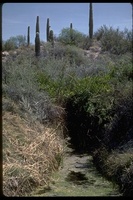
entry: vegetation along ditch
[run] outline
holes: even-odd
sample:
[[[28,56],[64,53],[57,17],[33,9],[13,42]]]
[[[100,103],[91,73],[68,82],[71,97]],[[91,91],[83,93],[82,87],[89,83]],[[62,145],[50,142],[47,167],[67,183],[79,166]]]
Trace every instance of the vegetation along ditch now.
[[[132,63],[132,36],[131,32],[126,30],[124,32],[103,26],[91,38],[73,29],[71,24],[71,32],[69,28],[63,29],[58,37],[53,38],[46,42],[40,41],[39,46],[25,43],[16,47],[13,41],[17,41],[20,37],[3,42],[3,51],[2,64],[2,106],[3,128],[2,140],[3,160],[3,192],[5,196],[133,196],[133,190],[133,115],[132,82],[133,78]],[[35,41],[39,41],[39,37],[37,33]],[[73,33],[73,39],[71,33]]]

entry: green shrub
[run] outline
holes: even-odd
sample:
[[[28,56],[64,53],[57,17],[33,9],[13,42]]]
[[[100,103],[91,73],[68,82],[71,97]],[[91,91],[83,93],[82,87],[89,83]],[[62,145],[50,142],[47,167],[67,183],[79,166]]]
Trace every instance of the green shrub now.
[[[79,76],[75,73],[75,68],[72,72],[70,69],[70,65],[67,69],[67,64],[62,66],[63,62],[58,65],[56,59],[54,66],[53,64],[45,66],[45,69],[37,73],[37,80],[41,89],[49,94],[53,101],[62,105],[66,108],[66,112],[70,114],[68,121],[69,130],[71,133],[72,141],[76,146],[76,148],[81,149],[87,148],[86,143],[91,149],[90,140],[91,137],[91,143],[97,146],[101,140],[104,136],[105,129],[113,119],[114,113],[114,106],[118,105],[120,99],[125,97],[129,95],[131,90],[131,80],[128,81],[128,76],[122,73],[126,67],[126,63],[124,61],[122,65],[119,64],[122,62],[122,57],[118,62],[114,63],[112,62],[108,62],[106,67],[106,71],[101,71],[97,72],[97,75],[93,76],[92,75],[83,77]],[[56,78],[50,73],[55,70]],[[88,129],[90,138],[87,135]],[[75,141],[75,137],[78,139]],[[80,66],[78,69],[82,68]]]
[[[14,102],[18,104],[21,110],[29,114],[33,120],[38,120],[42,123],[43,123],[56,120],[58,117],[58,113],[56,107],[53,107],[55,106],[51,104],[51,99],[49,98],[49,94],[43,91],[42,93],[39,89],[39,86],[37,80],[37,73],[40,69],[32,62],[34,62],[34,58],[29,54],[24,55],[24,53],[20,53],[22,54],[18,55],[16,60],[4,63],[3,64],[2,76],[7,76],[6,77],[6,83],[3,77],[3,97],[11,99]],[[34,52],[33,50],[33,54],[34,56]]]
[[[7,51],[14,50],[16,48],[16,44],[15,46],[14,40],[13,42],[10,38],[9,40],[5,41],[2,49],[3,51]]]
[[[20,47],[21,46],[25,46],[26,44],[26,37],[21,35],[19,35],[15,37],[10,37],[8,40],[4,41],[3,42],[2,50],[4,51],[8,51],[13,50]]]
[[[69,46],[66,46],[65,52],[65,56],[69,61],[71,65],[74,64],[77,66],[79,66],[83,64],[84,64],[85,59],[84,59],[82,50],[77,48],[77,47],[72,46],[74,47],[72,47],[68,45]]]
[[[108,51],[114,54],[120,55],[118,54],[123,54],[129,51],[130,52],[132,52],[132,32],[125,29],[125,31],[121,31],[117,28],[118,29],[115,29],[111,27],[109,28],[105,25],[100,28],[100,29],[96,31],[95,36],[98,39],[96,40],[100,40],[102,49],[102,51]]]
[[[84,41],[86,37],[86,35],[78,31],[73,29],[71,31],[70,28],[63,28],[61,31],[60,35],[59,33],[58,41],[59,41],[64,44],[74,45],[78,47],[81,47],[81,44],[85,42]]]
[[[109,116],[106,114],[112,105],[111,104],[111,99],[110,94],[112,89],[110,84],[109,82],[110,78],[108,75],[104,76],[88,77],[80,79],[76,78],[74,75],[70,75],[70,74],[64,78],[65,77],[59,77],[61,78],[57,80],[53,80],[45,73],[39,73],[38,76],[38,81],[40,85],[40,88],[46,91],[54,98],[58,101],[58,98],[62,99],[62,102],[71,97],[73,98],[73,102],[77,104],[84,98],[87,99],[86,103],[84,104],[82,109],[94,116],[99,115],[99,120],[105,120],[103,119]]]
[[[44,62],[46,62],[50,64],[51,65],[55,65],[53,66],[57,67],[61,61],[62,65],[63,65],[67,67],[68,65],[72,70],[72,67],[83,65],[84,65],[85,62],[88,63],[88,60],[84,57],[84,53],[83,50],[74,46],[68,45],[64,45],[60,43],[55,43],[54,48],[53,48],[49,45],[48,44],[43,47],[46,48],[47,48],[47,57],[46,55],[45,60],[43,57]],[[54,72],[54,69],[50,69],[53,70]],[[56,64],[57,66],[55,66]],[[45,66],[46,68],[46,65]]]

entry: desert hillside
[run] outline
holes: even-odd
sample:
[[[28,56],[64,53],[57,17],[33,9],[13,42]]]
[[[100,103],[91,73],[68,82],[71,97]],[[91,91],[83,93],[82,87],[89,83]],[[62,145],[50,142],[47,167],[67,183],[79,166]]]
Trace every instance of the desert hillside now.
[[[21,46],[18,49],[4,50],[2,54],[2,124],[3,122],[2,135],[3,169],[3,192],[5,196],[30,196],[38,188],[44,186],[49,186],[52,180],[52,174],[58,171],[62,165],[68,144],[78,153],[86,153],[92,156],[93,163],[101,175],[110,181],[119,186],[120,193],[124,196],[129,196],[133,195],[133,118],[132,82],[133,78],[132,63],[132,48],[131,41],[127,39],[122,39],[115,35],[115,30],[105,30],[108,31],[101,37],[98,31],[93,40],[86,39],[73,44],[57,40],[53,43],[49,42],[41,42],[41,48],[39,57],[35,55],[35,45]],[[109,32],[114,31],[114,35]]]

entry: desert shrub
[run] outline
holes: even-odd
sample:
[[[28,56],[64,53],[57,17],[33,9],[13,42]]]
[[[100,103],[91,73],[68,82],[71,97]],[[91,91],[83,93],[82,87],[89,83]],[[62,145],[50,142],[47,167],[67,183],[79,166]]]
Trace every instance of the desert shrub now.
[[[61,31],[60,35],[59,33],[58,41],[59,41],[64,44],[74,45],[78,47],[82,47],[82,46],[84,43],[89,41],[90,40],[86,39],[86,35],[78,31],[73,29],[70,31],[70,28],[63,28]]]
[[[100,142],[102,137],[103,139],[105,129],[112,120],[115,113],[114,108],[115,105],[119,105],[120,100],[125,97],[131,96],[131,85],[132,85],[131,81],[127,81],[127,77],[125,75],[125,80],[123,83],[121,76],[122,75],[118,76],[122,69],[117,66],[118,68],[114,69],[114,75],[112,72],[112,65],[110,65],[106,73],[100,73],[100,75],[81,78],[78,77],[74,74],[68,74],[68,76],[63,77],[54,81],[49,77],[49,79],[46,74],[41,74],[42,80],[38,77],[38,80],[40,84],[41,89],[48,92],[56,101],[65,104],[65,107],[71,105],[70,108],[65,108],[68,109],[68,114],[70,111],[70,116],[72,123],[73,128],[69,128],[73,130],[72,132],[76,134],[76,137],[74,134],[73,140],[75,143],[75,136],[77,139],[77,146],[81,142],[84,146],[87,141],[86,136],[88,129],[89,131],[89,135],[93,140],[93,144],[96,145],[96,136]],[[84,137],[82,136],[84,131]],[[75,122],[74,120],[75,117]],[[79,136],[79,141],[78,139]]]
[[[64,78],[64,75],[60,74],[60,78],[59,76],[58,79],[53,80],[49,75],[43,72],[39,72],[37,75],[37,77],[40,89],[47,92],[50,96],[54,102],[58,102],[61,98],[63,103],[64,99],[64,97],[68,95],[70,91],[71,81],[67,81],[71,79],[72,78]],[[66,89],[66,93],[65,91]]]
[[[95,34],[95,36],[99,41],[100,39],[102,51],[108,51],[114,54],[120,55],[118,54],[123,54],[129,51],[130,52],[132,52],[132,32],[125,29],[125,31],[121,31],[118,29],[114,29],[111,27],[109,28],[105,25],[104,24]]]
[[[71,65],[74,64],[77,66],[84,64],[85,60],[84,59],[82,50],[75,47],[74,46],[72,47],[68,45],[66,48],[66,55],[65,55],[69,61]]]
[[[112,105],[111,101],[112,87],[110,83],[110,76],[108,75],[89,77],[86,77],[82,79],[78,80],[79,81],[75,83],[73,91],[73,95],[75,95],[75,97],[73,97],[73,102],[77,104],[85,98],[86,100],[86,101],[83,105],[82,103],[80,104],[84,106],[80,109],[84,109],[84,111],[90,114],[90,115],[99,117],[99,122],[106,119],[107,115],[105,113],[109,111]]]
[[[66,109],[68,114],[67,119],[67,124],[70,134],[72,137],[72,143],[77,146],[75,147],[81,150],[82,149],[91,150],[99,145],[99,142],[103,136],[103,133],[104,127],[110,120],[110,112],[112,108],[113,105],[112,88],[109,82],[110,77],[106,76],[98,76],[96,77],[87,77],[80,80],[75,84],[74,88],[71,93],[71,94],[66,100]],[[69,114],[70,111],[70,116]]]
[[[133,118],[133,112],[132,114],[133,107],[132,92],[131,85],[129,89],[128,87],[128,91],[126,94],[126,89],[124,88],[125,91],[121,91],[121,96],[122,94],[124,95],[119,98],[120,94],[114,95],[115,101],[117,98],[117,103],[114,103],[113,107],[112,108],[111,120],[110,120],[105,128],[102,140],[100,144],[100,148],[96,149],[95,150],[92,155],[93,155],[93,160],[96,166],[101,173],[105,174],[107,178],[108,178],[119,185],[120,191],[125,196],[132,196],[133,192],[132,166],[133,158],[132,154],[133,146],[133,128],[132,124]],[[104,147],[104,152],[103,149],[103,145]],[[106,154],[105,156],[105,152],[107,152]]]
[[[53,48],[49,48],[49,56],[55,57],[55,59],[63,59],[64,58],[66,49],[65,46],[60,43],[56,43],[54,47],[54,50]]]
[[[133,73],[132,64],[130,62],[126,63],[122,61],[118,63],[118,67],[121,68],[119,70],[121,74],[120,75],[118,78],[122,80],[119,81],[123,81],[123,79],[132,80],[133,78]]]
[[[109,153],[106,147],[101,145],[101,147],[95,150],[92,155],[93,155],[93,161],[95,164],[98,170],[105,176],[114,183],[119,185],[119,189],[122,194],[126,196],[132,196],[133,189],[132,184],[133,184],[132,177],[132,162],[133,160],[132,151],[122,151],[116,150]]]
[[[83,51],[81,49],[74,46],[66,45],[66,46],[60,49],[59,45],[57,48],[55,47],[53,54],[55,57],[56,58],[60,58],[60,54],[62,54],[61,58],[68,61],[70,64],[71,65],[73,66],[74,65],[78,66],[82,64],[84,64],[85,60],[83,55]]]
[[[2,50],[4,51],[8,51],[13,50],[20,47],[21,46],[25,46],[26,44],[26,37],[21,35],[19,35],[15,37],[10,37],[7,41],[3,41]]]
[[[54,81],[48,78],[46,74],[39,74],[38,80],[40,84],[41,89],[48,92],[52,98],[55,98],[55,102],[59,102],[65,106],[66,110],[68,116],[66,121],[69,121],[72,125],[72,127],[67,124],[67,128],[70,129],[71,136],[73,141],[72,143],[76,143],[76,147],[82,149],[89,148],[90,138],[91,136],[91,143],[93,140],[93,144],[96,145],[96,137],[102,137],[101,131],[104,127],[104,123],[109,121],[110,117],[109,113],[112,107],[112,99],[111,95],[112,89],[109,83],[110,76],[106,76],[88,77],[80,79],[74,76],[69,76],[60,80]],[[89,129],[89,135],[87,132]],[[76,136],[76,141],[74,140]]]
[[[88,60],[85,58],[82,50],[75,47],[70,47],[69,45],[65,46],[59,45],[55,46],[54,50],[53,50],[49,48],[49,52],[47,56],[48,57],[43,57],[39,60],[38,67],[40,70],[42,72],[48,75],[49,75],[52,80],[56,80],[58,79],[60,80],[64,78],[72,75],[80,77],[82,77],[82,75],[81,71],[87,70],[86,69],[85,62],[87,66]]]
[[[105,140],[109,150],[114,149],[115,149],[119,147],[119,146],[124,144],[128,142],[129,140],[133,139],[132,134],[132,126],[133,115],[131,111],[133,110],[133,105],[132,96],[130,93],[130,96],[127,96],[120,99],[117,103],[113,109],[113,111],[115,114],[112,121],[109,125],[106,131],[105,136]]]
[[[12,99],[15,102],[19,104],[21,110],[22,110],[31,115],[33,120],[38,120],[42,123],[45,123],[55,121],[59,118],[61,110],[60,110],[55,106],[52,103],[48,93],[39,91],[39,87],[36,76],[37,72],[37,66],[32,65],[32,61],[31,63],[32,58],[28,60],[24,55],[20,55],[22,56],[18,56],[16,60],[9,63],[5,63],[3,66],[3,73],[5,74],[6,78],[6,84],[4,80],[3,81],[3,97]]]
[[[50,75],[47,71],[39,72],[38,75],[37,79],[41,89],[47,91],[50,96],[51,96],[57,100],[59,96],[62,100],[70,97],[76,95],[74,94],[81,95],[81,100],[85,94],[89,95],[89,99],[92,98],[88,103],[88,105],[86,101],[86,111],[94,113],[92,112],[97,109],[97,113],[101,113],[101,121],[106,115],[106,111],[110,109],[111,108],[113,104],[117,102],[117,99],[123,98],[124,96],[129,94],[131,90],[131,83],[130,79],[128,82],[128,77],[124,70],[126,70],[125,62],[120,68],[119,66],[121,65],[117,63],[117,65],[113,64],[109,65],[105,70],[97,72],[97,76],[93,76],[93,73],[92,75],[88,77],[87,75],[83,77],[81,76],[78,77],[76,72],[75,70],[73,71],[67,70],[67,68],[63,66],[60,70],[60,73],[58,73],[58,78],[54,79]],[[123,86],[123,83],[125,87],[122,91]],[[129,66],[131,66],[130,63]],[[88,70],[89,72],[89,67]],[[75,99],[77,98],[76,96]]]
[[[122,192],[123,196],[132,196],[133,194],[133,178],[132,180],[133,174],[133,170],[132,172],[133,167],[132,163],[133,159],[132,152],[119,152],[115,151],[111,153],[107,159],[106,163],[104,163],[106,166],[106,170],[107,176],[111,179],[112,179],[119,184],[120,190]]]
[[[44,45],[45,50],[46,48],[47,54],[47,55],[43,57],[39,60],[39,67],[44,68],[44,65],[47,70],[50,66],[51,71],[55,71],[54,70],[53,66],[51,69],[52,64],[53,65],[57,68],[59,65],[59,69],[61,64],[62,65],[64,65],[61,68],[64,66],[65,66],[66,69],[69,65],[70,68],[77,66],[83,65],[88,62],[84,55],[84,54],[83,50],[77,47],[69,45],[63,45],[62,43],[59,42],[55,43],[54,48],[52,48],[52,47],[49,43]],[[46,66],[49,65],[49,67]]]
[[[4,42],[3,41],[2,49],[3,51],[7,51],[14,50],[16,47],[13,41],[9,39],[10,40],[8,40]]]
[[[90,36],[86,36],[86,38],[85,36],[79,44],[79,47],[86,50],[90,50],[89,49],[92,45],[92,40],[88,37]]]

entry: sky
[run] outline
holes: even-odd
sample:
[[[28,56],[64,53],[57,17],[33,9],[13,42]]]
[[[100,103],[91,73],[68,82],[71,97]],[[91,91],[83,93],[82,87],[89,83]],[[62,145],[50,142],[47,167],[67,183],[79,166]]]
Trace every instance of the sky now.
[[[33,45],[35,40],[35,35],[36,19],[39,15],[40,37],[40,41],[46,41],[46,28],[47,18],[49,18],[50,22],[51,29],[54,33],[54,35],[58,36],[63,28],[67,28],[70,27],[70,23],[73,23],[73,29],[78,31],[87,35],[89,34],[89,3],[4,3],[2,6],[2,40],[6,40],[13,36],[22,35],[27,37],[27,30],[30,25],[30,41]],[[124,30],[125,27],[129,30],[132,30],[132,7],[130,3],[93,3],[93,32],[97,31],[101,26],[105,25],[108,27],[112,26],[114,28],[119,28],[119,30]]]

